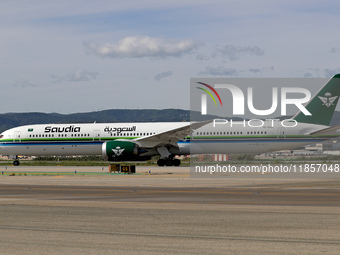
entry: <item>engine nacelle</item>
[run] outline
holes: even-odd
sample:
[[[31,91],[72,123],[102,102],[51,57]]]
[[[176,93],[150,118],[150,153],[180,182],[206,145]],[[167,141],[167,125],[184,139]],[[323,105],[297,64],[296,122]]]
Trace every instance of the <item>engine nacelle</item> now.
[[[139,155],[139,146],[135,143],[128,141],[109,141],[102,144],[102,154],[105,160],[116,160],[120,158],[125,158],[134,157]]]
[[[108,141],[102,144],[102,155],[105,161],[106,160],[111,161],[136,160],[147,160],[151,157],[147,157],[139,156],[141,152],[141,151],[139,147],[136,143],[128,141]]]

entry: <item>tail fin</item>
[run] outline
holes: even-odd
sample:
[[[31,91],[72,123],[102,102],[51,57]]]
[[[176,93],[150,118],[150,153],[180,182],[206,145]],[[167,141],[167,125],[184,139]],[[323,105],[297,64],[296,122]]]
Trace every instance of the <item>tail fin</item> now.
[[[324,125],[329,126],[335,109],[339,99],[340,93],[340,74],[335,74],[320,90],[308,103],[305,107],[312,115],[305,115],[300,111],[292,118],[298,122],[316,124]]]

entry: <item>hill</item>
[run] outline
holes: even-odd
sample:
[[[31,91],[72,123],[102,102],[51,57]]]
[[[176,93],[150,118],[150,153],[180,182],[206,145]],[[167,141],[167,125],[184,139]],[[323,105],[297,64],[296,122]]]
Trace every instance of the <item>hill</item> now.
[[[91,123],[95,122],[99,123],[112,122],[161,122],[190,121],[190,111],[188,110],[175,109],[153,110],[146,109],[142,110],[133,110],[113,109],[111,110],[107,110],[84,113],[67,114],[45,113],[36,112],[26,113],[12,113],[0,114],[0,132],[1,132],[10,128],[23,125],[36,124],[43,124],[52,123],[56,124],[61,123]]]

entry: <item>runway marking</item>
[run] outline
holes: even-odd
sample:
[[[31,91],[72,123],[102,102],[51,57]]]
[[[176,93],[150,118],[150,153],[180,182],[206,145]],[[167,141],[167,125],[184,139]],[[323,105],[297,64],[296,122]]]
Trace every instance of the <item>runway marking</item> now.
[[[237,188],[225,189],[212,190],[209,188],[205,189],[189,190],[159,190],[157,186],[153,187],[154,189],[150,188],[146,188],[138,186],[128,186],[133,188],[131,189],[126,189],[104,188],[93,188],[95,189],[87,188],[68,188],[61,186],[56,188],[48,187],[35,187],[35,185],[30,186],[28,185],[24,187],[12,187],[0,186],[0,190],[10,190],[8,189],[15,190],[44,190],[70,191],[90,191],[113,192],[120,192],[129,193],[133,192],[161,193],[203,193],[201,192],[208,193],[229,193],[234,194],[232,193],[252,194],[261,190],[261,194],[275,194],[273,195],[281,194],[286,195],[290,194],[309,195],[329,195],[340,196],[340,190],[339,193],[332,193],[310,192],[287,192],[286,188],[281,188],[285,192],[271,192],[266,190],[275,189],[280,189],[278,188],[247,188],[241,189]]]
[[[152,202],[148,201],[142,202],[137,203],[144,204],[152,203],[157,204],[214,204],[218,205],[227,204],[245,204],[243,205],[252,204],[265,204],[269,205],[278,204],[307,204],[311,205],[316,204],[331,204],[335,205],[340,203],[340,200],[326,200],[328,201],[322,200],[315,200],[311,201],[299,200],[294,201],[288,200],[282,201],[199,201],[195,202],[189,201],[174,201],[162,202],[164,201]],[[16,196],[0,197],[0,198],[5,199],[25,199],[48,198],[59,198],[63,200],[74,197],[74,198],[78,197],[93,197],[110,196],[106,194],[93,194],[91,195],[65,195],[67,196],[59,195],[47,195],[29,196],[31,195],[23,196]],[[120,203],[124,204],[126,202],[116,202],[104,201],[111,203]],[[95,202],[97,201],[87,201],[87,203]],[[132,202],[135,203],[137,202]]]
[[[99,235],[97,234],[106,235],[130,236],[147,237],[169,238],[192,239],[226,240],[229,241],[243,241],[266,242],[274,242],[297,243],[301,243],[324,244],[329,244],[340,245],[340,240],[336,240],[326,239],[322,240],[318,239],[310,239],[288,238],[275,238],[265,237],[233,236],[227,236],[195,235],[167,234],[159,233],[123,232],[96,231],[84,230],[53,229],[26,227],[2,226],[0,224],[0,229],[6,229],[30,231],[39,231],[50,232],[69,233],[92,234]]]
[[[184,193],[192,193],[190,192],[171,192],[162,191],[164,192],[156,191],[144,191],[142,192],[124,192],[110,193],[84,194],[70,194],[48,195],[43,195],[35,194],[37,195],[32,194],[26,195],[0,195],[0,198],[36,198],[47,197],[45,198],[52,197],[86,197],[103,196],[107,197],[110,196],[115,197],[123,195],[131,197],[132,196],[136,196],[151,194],[164,194],[179,193],[177,194]],[[297,195],[301,196],[302,195],[311,195],[315,197],[318,196],[329,196],[327,195],[334,197],[334,196],[339,197],[339,194],[331,194],[309,193],[266,193],[254,194],[254,192],[241,192],[243,193],[235,192],[224,192],[223,194],[229,194],[250,195],[254,195],[254,197],[259,197],[269,195],[293,195],[291,196]],[[209,193],[199,192],[195,192],[198,194],[202,194],[203,195]],[[220,194],[222,193],[215,193],[211,192],[209,194]],[[338,201],[331,200],[329,202],[331,201],[336,202],[340,202]]]
[[[12,199],[34,199],[44,201],[48,200],[53,201],[79,201],[84,199],[89,203],[100,201],[107,203],[111,203],[117,199],[134,200],[144,199],[143,204],[148,204],[152,200],[159,204],[210,204],[221,205],[225,204],[246,205],[306,205],[339,206],[340,202],[339,198],[340,194],[329,189],[325,190],[306,190],[309,192],[296,192],[296,189],[291,192],[286,189],[250,188],[232,188],[228,189],[220,188],[215,189],[207,188],[195,188],[188,190],[177,190],[177,188],[170,188],[154,187],[154,188],[135,186],[131,186],[125,189],[118,187],[89,188],[85,187],[52,186],[52,187],[47,186],[13,185],[5,186],[0,187],[1,194],[0,198],[9,201]],[[9,191],[14,190],[13,194],[5,195],[5,190]],[[326,193],[332,191],[332,193]]]
[[[306,204],[323,203],[340,203],[340,199],[339,201],[323,201],[325,200],[319,201],[315,200],[311,201],[303,201],[299,200],[295,201],[288,200],[286,201],[234,201],[216,202],[209,202],[206,204],[283,204],[287,203],[292,204],[298,204],[302,203]]]
[[[97,195],[107,196],[114,195],[128,195],[151,194],[156,194],[179,193],[204,194],[226,194],[255,195],[294,195],[323,196],[340,196],[340,192],[338,193],[332,193],[310,192],[287,192],[287,190],[280,192],[272,192],[267,189],[258,188],[250,189],[233,189],[232,191],[228,190],[221,189],[217,190],[204,189],[194,190],[166,190],[144,189],[138,189],[140,187],[135,187],[136,189],[98,189],[76,188],[66,188],[61,186],[57,188],[27,187],[11,187],[1,186],[0,190],[20,190],[41,191],[39,190],[48,191],[59,191],[63,192],[70,191],[77,191],[100,192],[104,192],[100,194],[82,194],[82,196]]]

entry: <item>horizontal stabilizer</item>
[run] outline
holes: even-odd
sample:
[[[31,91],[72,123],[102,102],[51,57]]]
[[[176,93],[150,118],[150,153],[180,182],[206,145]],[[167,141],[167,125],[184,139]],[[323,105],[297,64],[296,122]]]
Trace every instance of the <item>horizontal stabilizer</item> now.
[[[310,135],[317,136],[336,136],[336,135],[340,136],[340,125],[336,125],[338,126],[334,126],[317,131],[310,134]]]

